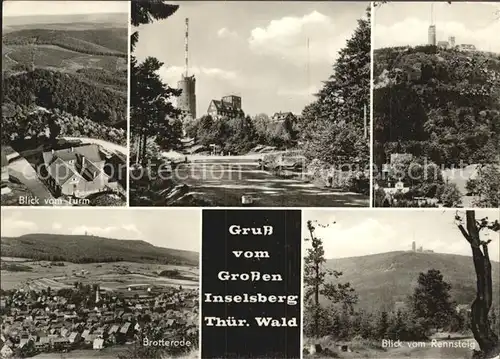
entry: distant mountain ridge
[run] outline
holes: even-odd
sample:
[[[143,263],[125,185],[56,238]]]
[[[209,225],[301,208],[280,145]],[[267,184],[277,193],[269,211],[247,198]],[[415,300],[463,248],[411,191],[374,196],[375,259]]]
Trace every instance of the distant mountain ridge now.
[[[393,309],[397,301],[405,301],[408,296],[412,294],[420,272],[426,272],[430,269],[440,270],[446,282],[450,283],[452,287],[451,291],[452,299],[459,304],[470,304],[475,297],[476,279],[472,257],[450,254],[403,251],[397,251],[364,256],[335,259],[328,259],[325,264],[327,268],[340,271],[344,274],[339,278],[339,282],[349,282],[359,296],[359,307],[371,311],[376,311],[382,309],[389,311]],[[499,284],[500,262],[492,262],[493,286],[497,290],[494,294],[494,304],[498,305],[500,301]]]
[[[80,263],[124,261],[183,265],[199,266],[199,256],[197,252],[157,247],[147,242],[140,240],[124,240],[85,235],[39,234],[29,234],[18,237],[1,237],[1,255],[9,257],[20,257],[38,260],[65,261]]]
[[[10,16],[3,16],[3,21],[2,28],[8,27],[27,26],[32,27],[36,25],[53,25],[55,26],[63,24],[111,24],[127,26],[128,21],[123,19],[128,19],[128,13],[95,13],[93,14],[79,14],[57,15],[32,15]]]

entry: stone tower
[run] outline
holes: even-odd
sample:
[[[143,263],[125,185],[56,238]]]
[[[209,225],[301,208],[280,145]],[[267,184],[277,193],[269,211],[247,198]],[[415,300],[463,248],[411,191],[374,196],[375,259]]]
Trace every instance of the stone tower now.
[[[428,45],[431,45],[436,46],[436,26],[434,25],[430,25],[428,31]]]
[[[189,76],[189,57],[188,46],[189,24],[189,20],[187,17],[185,20],[185,72],[182,77],[178,84],[178,89],[181,89],[182,91],[181,95],[177,98],[177,107],[184,112],[185,115],[190,117],[194,119],[196,118],[196,94],[195,87],[196,81],[194,75]]]

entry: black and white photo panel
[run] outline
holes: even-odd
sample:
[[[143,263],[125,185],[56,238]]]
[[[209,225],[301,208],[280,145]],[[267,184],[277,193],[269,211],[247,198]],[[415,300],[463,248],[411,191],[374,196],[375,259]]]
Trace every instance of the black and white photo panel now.
[[[376,359],[399,358],[425,358],[432,359],[459,358],[498,358],[499,352],[498,342],[500,317],[499,268],[500,213],[496,210],[448,210],[416,209],[411,211],[366,209],[351,211],[339,210],[303,210],[303,292],[303,358],[371,358]]]
[[[427,207],[500,208],[500,43],[497,39],[500,32],[500,6],[498,2],[377,2],[374,7],[373,46],[373,207]]]
[[[128,148],[127,143],[128,43],[129,3],[125,1],[4,1],[2,16],[2,77],[1,206],[124,206],[127,202],[127,169]]]
[[[370,147],[370,117],[371,10],[369,2],[262,2],[240,1],[168,2],[151,9],[143,1],[132,1],[131,105],[130,112],[131,129],[130,206],[259,207],[369,207]]]
[[[161,211],[146,209],[100,209],[76,208],[70,211],[62,208],[1,208],[1,244],[2,248],[1,267],[2,358],[84,358],[97,357],[102,359],[121,358],[162,358],[166,357],[199,358],[199,311],[201,214],[199,210]]]

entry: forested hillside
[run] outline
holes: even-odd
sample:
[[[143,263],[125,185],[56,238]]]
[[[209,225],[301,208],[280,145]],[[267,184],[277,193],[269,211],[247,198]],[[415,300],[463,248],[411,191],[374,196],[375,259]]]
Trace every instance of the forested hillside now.
[[[65,261],[80,263],[111,262],[118,261],[145,262],[151,262],[171,264],[197,265],[199,255],[195,252],[156,247],[144,241],[136,240],[123,240],[106,238],[94,236],[76,235],[31,234],[13,238],[1,237],[2,256],[28,258],[38,260]]]
[[[125,27],[121,28],[101,29],[79,31],[81,30],[63,30],[41,29],[25,29],[11,32],[3,36],[3,45],[26,45],[30,44],[37,45],[53,45],[77,52],[98,55],[109,55],[123,57],[127,57],[127,39],[128,29]]]
[[[386,163],[389,153],[406,152],[426,157],[439,165],[443,164],[448,167],[459,164],[492,163],[498,160],[498,154],[500,150],[500,55],[480,52],[461,52],[452,49],[444,50],[429,45],[415,48],[387,48],[375,50],[374,55],[374,157],[377,166]]]
[[[475,276],[472,257],[439,253],[426,253],[397,251],[365,256],[326,260],[326,267],[343,273],[342,280],[351,284],[359,296],[359,307],[366,310],[392,310],[397,301],[406,302],[408,296],[412,294],[418,278],[418,273],[425,272],[431,268],[439,270],[443,275],[445,280],[451,284],[451,295],[458,304],[470,304],[475,296]],[[492,267],[494,282],[498,286],[499,262],[492,262]],[[498,304],[499,299],[498,292],[494,297],[494,303]]]
[[[35,71],[22,73],[2,79],[2,104],[11,103],[22,106],[30,106],[34,104],[50,109],[56,109],[81,117],[87,117],[96,123],[125,128],[126,124],[126,111],[127,103],[126,94],[101,87],[86,81],[76,75],[42,69],[35,69]]]

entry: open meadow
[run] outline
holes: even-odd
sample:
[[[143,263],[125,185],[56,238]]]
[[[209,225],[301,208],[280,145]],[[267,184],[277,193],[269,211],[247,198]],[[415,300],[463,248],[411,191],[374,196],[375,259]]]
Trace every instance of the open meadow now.
[[[99,283],[103,291],[126,291],[130,287],[142,286],[159,288],[164,287],[177,287],[194,288],[198,286],[199,269],[194,267],[126,262],[79,264],[64,262],[34,261],[29,259],[2,257],[1,290],[24,289],[42,290],[48,287],[54,290],[72,287],[76,281],[86,284],[92,284]],[[163,276],[159,274],[164,271],[168,273],[176,273],[169,276]]]

